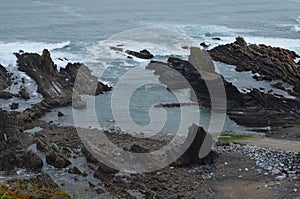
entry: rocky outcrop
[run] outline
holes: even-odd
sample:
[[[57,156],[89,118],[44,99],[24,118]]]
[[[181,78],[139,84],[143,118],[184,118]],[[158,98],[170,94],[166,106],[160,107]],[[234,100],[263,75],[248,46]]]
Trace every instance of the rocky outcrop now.
[[[0,91],[4,90],[5,89],[11,85],[12,84],[11,80],[11,76],[5,68],[0,64]]]
[[[295,62],[295,59],[300,57],[295,52],[280,48],[277,48],[264,45],[260,45],[252,44],[248,45],[246,41],[241,37],[237,37],[235,42],[230,44],[222,45],[218,46],[208,52],[214,60],[226,63],[226,64],[235,65],[237,71],[252,71],[253,73],[257,73],[270,80],[275,79],[279,79],[288,83],[295,86],[300,83],[300,65]]]
[[[139,52],[138,52],[133,51],[129,50],[124,51],[128,54],[141,59],[152,59],[154,56],[147,50],[145,49]]]
[[[24,123],[29,122],[29,123],[41,117],[42,116],[51,109],[58,107],[62,107],[67,106],[72,104],[72,102],[70,98],[57,97],[55,98],[49,98],[45,99],[40,102],[35,104],[31,107],[18,114],[17,118],[20,123]]]
[[[27,150],[27,148],[23,146],[23,143],[21,138],[21,134],[18,127],[21,125],[16,118],[18,113],[12,112],[8,112],[0,110],[0,171],[10,171],[16,168],[24,168],[31,171],[35,171],[41,169],[43,165],[42,160],[36,154],[32,152]]]
[[[42,94],[44,98],[49,98],[62,97],[70,99],[72,98],[72,94],[80,94],[97,95],[102,93],[111,89],[110,87],[98,81],[97,77],[93,76],[90,71],[85,65],[78,63],[73,64],[69,63],[66,68],[62,68],[58,72],[57,67],[51,59],[49,51],[45,49],[41,55],[34,53],[26,53],[20,54],[16,53],[19,70],[25,72],[33,79],[35,80],[38,86],[38,92]],[[78,86],[74,87],[76,79],[77,85]]]
[[[247,126],[255,127],[262,126],[278,126],[285,124],[299,123],[300,113],[300,103],[296,100],[290,99],[286,99],[281,96],[276,96],[270,93],[264,93],[254,88],[250,93],[241,93],[233,84],[226,81],[221,75],[217,75],[208,58],[202,52],[197,56],[192,54],[191,58],[195,57],[195,59],[189,59],[191,62],[175,58],[169,58],[167,63],[152,61],[146,68],[153,70],[156,75],[159,75],[159,80],[168,86],[168,88],[175,89],[192,88],[197,96],[191,96],[192,101],[195,101],[204,106],[211,108],[211,97],[208,89],[207,84],[213,85],[223,82],[225,88],[227,104],[227,113],[229,117],[238,123]],[[222,97],[215,99],[218,105],[218,100],[225,100]],[[201,65],[201,61],[206,64]],[[217,98],[220,94],[216,93]],[[213,92],[219,92],[215,90]]]

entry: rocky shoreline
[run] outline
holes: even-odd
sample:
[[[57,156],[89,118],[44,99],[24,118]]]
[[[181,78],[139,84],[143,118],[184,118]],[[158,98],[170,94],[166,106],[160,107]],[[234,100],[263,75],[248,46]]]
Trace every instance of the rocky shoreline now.
[[[193,140],[187,150],[179,159],[169,166],[158,171],[144,174],[132,174],[112,169],[97,161],[82,143],[75,127],[62,127],[38,120],[53,108],[69,106],[79,109],[85,108],[86,104],[80,95],[100,95],[111,90],[110,86],[100,83],[88,67],[79,63],[69,63],[66,67],[59,70],[52,60],[48,50],[44,50],[42,54],[20,52],[15,54],[17,58],[18,69],[25,73],[37,83],[37,91],[43,96],[42,100],[21,112],[0,110],[0,171],[8,178],[15,175],[19,169],[24,169],[28,172],[38,174],[30,179],[38,179],[43,175],[48,176],[45,186],[55,189],[64,187],[72,198],[76,195],[76,190],[69,188],[78,183],[82,186],[77,192],[87,193],[89,197],[136,198],[219,198],[223,193],[224,198],[232,198],[237,191],[232,191],[234,184],[240,181],[244,183],[245,193],[249,198],[270,198],[297,197],[300,189],[300,157],[298,153],[230,143],[218,142],[213,151],[204,158],[198,156],[201,145],[210,134],[201,127],[194,125],[190,128],[190,135]],[[227,98],[227,113],[236,123],[251,127],[270,127],[272,131],[285,126],[296,126],[300,124],[299,77],[299,63],[295,63],[294,59],[299,56],[292,51],[260,45],[248,45],[244,39],[239,37],[235,43],[217,47],[207,52],[193,48],[189,61],[171,57],[165,62],[151,61],[146,68],[152,70],[169,89],[181,89],[186,88],[186,84],[169,73],[167,69],[171,68],[184,76],[195,91],[195,96],[191,95],[191,100],[209,108],[211,103],[206,81],[215,81],[216,73],[212,62],[207,58],[208,54],[215,60],[229,64],[236,65],[238,71],[251,71],[263,79],[278,79],[294,86],[293,90],[287,91],[296,98],[291,99],[254,89],[247,93],[242,93],[231,83],[220,77],[224,85]],[[119,130],[103,131],[92,129],[83,129],[87,132],[104,133],[110,140],[121,148],[136,153],[143,153],[156,150],[168,144],[168,140],[158,139],[145,139],[133,137]],[[13,94],[5,90],[12,85],[12,74],[8,73],[4,66],[0,65],[0,98],[4,99],[17,97],[27,101],[30,96],[21,81],[19,94]],[[138,52],[126,51],[127,54],[144,59],[153,59],[153,55],[146,50]],[[195,105],[193,103],[179,104],[160,104],[155,108],[168,108]],[[58,172],[70,182],[69,186],[62,184],[58,177],[51,176],[52,171]],[[14,183],[19,180],[17,176],[14,180],[0,180],[1,183]],[[179,80],[179,84],[175,84],[169,79]],[[11,104],[11,109],[17,108],[17,104]],[[29,131],[34,128],[39,128],[34,133]],[[55,197],[60,198],[70,197],[65,195]],[[203,77],[204,73],[212,78]],[[266,131],[267,137],[272,132]],[[199,75],[198,69],[203,72]],[[58,117],[65,114],[61,112]],[[227,184],[222,187],[222,182]],[[32,197],[38,198],[43,196]]]

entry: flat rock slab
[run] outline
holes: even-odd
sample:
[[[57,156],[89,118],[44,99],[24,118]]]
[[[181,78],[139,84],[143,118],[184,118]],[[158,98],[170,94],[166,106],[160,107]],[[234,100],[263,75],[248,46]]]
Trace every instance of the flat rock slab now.
[[[263,147],[276,149],[283,150],[287,151],[300,152],[300,141],[295,141],[278,139],[263,137],[254,137],[256,138],[251,138],[246,140],[236,141],[236,143],[243,144],[253,145]]]

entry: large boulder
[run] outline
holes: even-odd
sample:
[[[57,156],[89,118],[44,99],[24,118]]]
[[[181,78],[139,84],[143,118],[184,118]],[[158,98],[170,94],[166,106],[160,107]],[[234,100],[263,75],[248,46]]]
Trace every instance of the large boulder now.
[[[217,153],[212,151],[211,152],[213,141],[211,135],[207,132],[201,127],[194,124],[189,128],[189,131],[188,135],[184,144],[188,146],[186,151],[184,153],[177,161],[172,164],[175,166],[188,166],[192,164],[198,164],[202,165],[207,164],[213,164],[215,157],[216,159]]]

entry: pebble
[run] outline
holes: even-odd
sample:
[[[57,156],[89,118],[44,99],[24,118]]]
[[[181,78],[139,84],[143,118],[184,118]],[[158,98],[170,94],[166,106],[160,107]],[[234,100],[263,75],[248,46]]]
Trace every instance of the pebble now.
[[[295,177],[300,176],[300,154],[296,152],[286,151],[261,147],[257,146],[241,145],[239,144],[231,143],[227,146],[224,146],[217,148],[217,152],[237,152],[245,155],[249,157],[255,161],[257,166],[270,172],[264,172],[266,176],[270,174],[277,175],[281,174],[281,176],[286,176]],[[262,170],[257,170],[258,174],[262,172]],[[239,171],[243,171],[240,168]]]
[[[286,179],[286,176],[282,175],[284,176],[277,176],[275,179],[275,180],[282,181]]]
[[[281,171],[278,169],[273,169],[272,172],[273,175],[276,175],[281,174]]]

